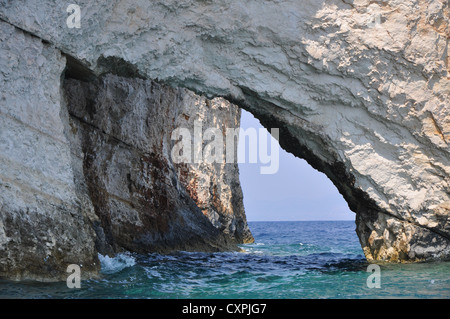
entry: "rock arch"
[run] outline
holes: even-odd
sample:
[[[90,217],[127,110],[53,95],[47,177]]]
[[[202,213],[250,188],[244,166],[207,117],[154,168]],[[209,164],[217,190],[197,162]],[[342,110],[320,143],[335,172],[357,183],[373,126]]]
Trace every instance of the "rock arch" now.
[[[179,0],[163,1],[142,1],[120,0],[101,3],[86,0],[78,2],[81,8],[81,28],[68,28],[64,21],[67,15],[64,2],[56,4],[52,1],[3,1],[0,7],[0,20],[41,39],[44,43],[76,61],[95,75],[111,72],[110,66],[114,64],[124,75],[155,79],[175,87],[184,87],[210,97],[224,97],[233,103],[252,112],[267,127],[281,127],[281,146],[295,155],[304,158],[314,167],[325,173],[334,183],[357,215],[357,231],[366,256],[369,260],[408,261],[448,259],[450,254],[449,193],[450,158],[449,153],[450,130],[448,32],[449,10],[447,1],[433,0],[379,2],[360,0],[262,2],[258,0],[244,2]]]

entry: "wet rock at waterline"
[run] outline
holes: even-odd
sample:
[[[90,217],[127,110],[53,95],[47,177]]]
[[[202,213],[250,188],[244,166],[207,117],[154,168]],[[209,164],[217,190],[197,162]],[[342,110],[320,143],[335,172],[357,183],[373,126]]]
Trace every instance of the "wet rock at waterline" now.
[[[86,161],[74,158],[83,147],[94,156],[86,160],[96,168],[111,168],[101,162],[101,157],[115,154],[105,136],[82,140],[82,145],[75,149],[66,124],[71,118],[61,113],[63,96],[62,71],[66,62],[72,65],[72,77],[91,82],[104,73],[145,81],[156,79],[176,87],[184,87],[212,98],[220,96],[252,112],[268,128],[279,127],[281,147],[307,161],[330,178],[356,214],[356,230],[368,260],[415,261],[450,258],[449,189],[450,161],[449,150],[450,130],[448,32],[448,2],[439,0],[378,2],[362,0],[336,1],[285,1],[281,3],[261,1],[135,1],[127,0],[104,2],[78,1],[81,11],[79,28],[68,28],[66,3],[50,1],[0,1],[1,35],[2,129],[2,224],[0,228],[0,249],[23,245],[36,246],[32,239],[25,240],[26,236],[45,236],[27,230],[20,233],[10,230],[15,218],[30,220],[60,215],[77,221],[79,238],[87,247],[78,255],[87,258],[85,265],[94,264],[95,246],[115,250],[116,241],[91,239],[91,233],[107,238],[115,232],[112,222],[102,220],[95,207],[111,208],[114,186],[94,180],[106,176],[85,175]],[[194,168],[185,181],[188,195],[203,194],[205,199],[195,205],[199,210],[191,216],[204,216],[205,207],[214,203],[218,193],[188,190],[198,168]],[[226,218],[217,218],[215,212],[199,222],[207,221],[221,234],[233,234],[238,224]],[[52,237],[63,253],[54,263],[70,257],[68,245],[72,238],[68,230],[63,241],[55,240],[64,235],[49,236],[48,247],[52,247]],[[166,177],[184,172],[182,168],[163,162],[160,172]],[[89,188],[94,184],[106,188],[99,205],[91,196]],[[16,253],[8,251],[1,263],[17,264]],[[50,248],[35,249],[36,261],[47,257]],[[13,217],[3,212],[12,210],[14,203],[22,210]],[[114,123],[120,112],[108,114],[104,121]],[[28,135],[16,133],[22,130],[18,119],[32,132]],[[52,200],[43,200],[37,194],[53,194]],[[129,222],[140,220],[137,213],[125,219]],[[147,240],[148,247],[157,241],[157,237]],[[214,174],[224,174],[221,168],[213,168]],[[60,218],[61,229],[70,222]],[[16,200],[22,194],[31,194],[26,199]],[[90,222],[96,225],[97,231],[89,229]],[[25,168],[37,169],[29,173]],[[41,209],[48,204],[52,209]],[[42,173],[44,178],[33,176]]]

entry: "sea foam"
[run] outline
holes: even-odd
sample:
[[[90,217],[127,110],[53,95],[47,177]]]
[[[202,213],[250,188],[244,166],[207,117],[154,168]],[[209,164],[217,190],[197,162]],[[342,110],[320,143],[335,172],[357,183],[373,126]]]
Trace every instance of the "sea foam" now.
[[[135,258],[128,253],[120,253],[113,257],[105,256],[98,254],[101,265],[101,272],[106,274],[110,274],[114,273],[119,272],[128,267],[135,266],[136,262]]]

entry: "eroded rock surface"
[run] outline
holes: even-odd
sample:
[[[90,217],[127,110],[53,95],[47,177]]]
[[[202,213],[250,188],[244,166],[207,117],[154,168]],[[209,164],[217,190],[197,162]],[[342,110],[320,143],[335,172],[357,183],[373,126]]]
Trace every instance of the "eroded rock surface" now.
[[[45,281],[65,280],[68,276],[67,267],[71,264],[81,265],[82,278],[97,276],[100,266],[97,253],[112,255],[121,251],[165,253],[178,250],[213,251],[238,250],[236,244],[254,240],[247,226],[242,200],[237,164],[173,163],[170,152],[174,143],[170,135],[174,129],[180,127],[192,130],[192,119],[202,123],[204,128],[239,127],[240,111],[238,107],[222,99],[208,100],[185,89],[175,89],[142,78],[111,75],[97,77],[75,61],[41,40],[5,22],[0,22],[1,77],[0,144],[0,276],[12,279],[33,279]]]
[[[192,163],[173,163],[171,153],[173,145],[172,132],[177,128],[186,128],[193,134],[193,127],[188,125],[186,118],[196,118],[205,127],[218,127],[217,120],[238,127],[241,113],[237,107],[223,100],[208,102],[222,106],[215,109],[207,107],[207,100],[184,89],[173,89],[148,80],[107,75],[93,81],[87,82],[69,78],[64,81],[65,100],[70,115],[73,151],[83,162],[83,170],[87,186],[96,214],[92,221],[97,234],[97,248],[103,254],[112,254],[123,249],[136,252],[167,252],[175,250],[190,250],[213,251],[236,249],[233,244],[242,243],[245,237],[252,238],[245,219],[237,164],[203,164],[201,168]],[[216,201],[208,201],[210,189],[218,190]],[[228,211],[219,209],[224,206],[229,207]]]
[[[188,129],[192,138],[196,137],[195,132],[196,123],[202,132],[203,140],[200,146],[202,150],[202,159],[195,163],[195,144],[193,140],[192,159],[191,163],[176,163],[175,166],[181,183],[187,190],[198,206],[216,228],[229,235],[238,243],[249,243],[254,241],[247,224],[243,202],[243,196],[239,180],[239,168],[237,162],[238,133],[236,133],[235,143],[231,146],[227,145],[226,133],[228,129],[233,130],[240,127],[240,109],[222,98],[217,98],[210,100],[184,90],[183,101],[179,106],[179,114],[176,120],[176,127]],[[207,148],[214,139],[220,139],[220,144],[224,147],[216,147]],[[228,151],[229,146],[235,162],[227,162],[226,158]],[[208,131],[215,136],[208,136]],[[207,161],[216,161],[211,164]],[[216,152],[221,155],[214,156]]]
[[[120,0],[104,2],[78,1],[81,8],[81,27],[69,29],[66,24],[66,3],[46,0],[14,1],[0,0],[0,18],[45,40],[98,75],[119,70],[133,76],[162,80],[174,86],[182,86],[211,97],[221,96],[251,111],[268,127],[280,127],[280,144],[287,150],[307,161],[330,178],[356,213],[357,232],[367,258],[371,260],[410,261],[450,258],[449,190],[450,161],[449,150],[450,132],[448,32],[449,12],[447,0],[407,0],[379,1],[359,0],[313,1],[196,1],[192,0],[144,1]]]
[[[93,210],[89,200],[85,201],[75,183],[69,142],[65,133],[68,122],[67,112],[61,106],[62,93],[60,89],[61,75],[65,67],[65,59],[58,50],[4,22],[0,22],[0,186],[0,276],[15,279],[61,280],[67,277],[66,269],[69,264],[83,265],[83,278],[96,274],[100,266],[94,244],[94,234],[89,222],[88,215]]]

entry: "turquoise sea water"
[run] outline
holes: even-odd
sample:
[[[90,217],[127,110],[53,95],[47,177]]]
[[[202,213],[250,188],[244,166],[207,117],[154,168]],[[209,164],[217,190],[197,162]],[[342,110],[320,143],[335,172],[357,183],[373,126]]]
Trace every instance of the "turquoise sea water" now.
[[[113,258],[101,257],[102,267],[102,277],[97,280],[81,281],[81,289],[68,289],[65,283],[8,282],[0,280],[0,298],[234,298],[267,298],[271,299],[290,298],[450,298],[450,262],[425,263],[421,264],[393,264],[380,266],[380,288],[367,288],[367,278],[372,274],[367,271],[368,264],[365,260],[355,230],[355,224],[351,221],[318,222],[250,222],[249,226],[255,238],[255,244],[240,245],[245,252],[221,253],[203,253],[181,252],[168,255],[152,254],[145,255],[123,254]]]

